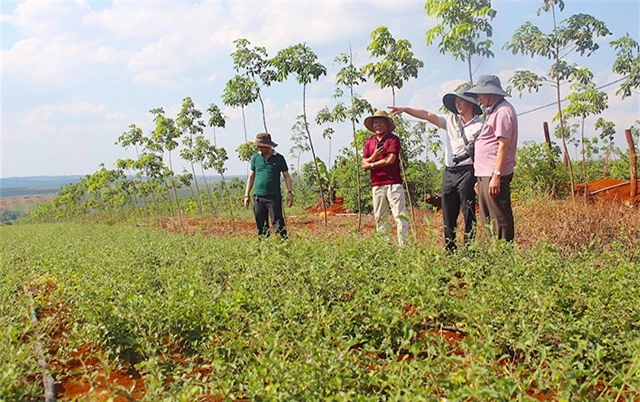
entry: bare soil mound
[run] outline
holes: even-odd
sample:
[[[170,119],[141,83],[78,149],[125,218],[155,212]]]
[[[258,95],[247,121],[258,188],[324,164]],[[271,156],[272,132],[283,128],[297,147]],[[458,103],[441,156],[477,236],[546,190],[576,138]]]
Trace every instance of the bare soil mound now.
[[[333,203],[325,202],[325,206],[328,213],[332,214],[343,214],[348,213],[344,206],[344,201],[343,197],[335,197]],[[324,213],[322,200],[319,200],[317,203],[306,209],[306,211],[310,213]]]
[[[629,181],[625,181],[608,178],[603,178],[585,183],[575,184],[576,195],[585,195],[585,190],[588,200],[591,202],[602,201],[613,201],[625,204],[631,206],[640,206],[640,195],[632,198],[630,194],[631,185]]]

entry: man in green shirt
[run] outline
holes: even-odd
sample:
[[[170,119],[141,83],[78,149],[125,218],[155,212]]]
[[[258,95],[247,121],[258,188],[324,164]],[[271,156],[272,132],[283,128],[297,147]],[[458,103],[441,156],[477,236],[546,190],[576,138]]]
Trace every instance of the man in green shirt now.
[[[269,223],[270,219],[276,233],[283,238],[287,238],[282,206],[282,198],[280,184],[280,172],[284,178],[288,193],[287,197],[289,208],[293,205],[293,193],[292,182],[286,162],[283,156],[273,149],[278,145],[272,141],[269,133],[261,133],[256,136],[255,144],[260,151],[253,156],[250,163],[250,170],[246,185],[244,197],[244,204],[247,209],[250,203],[250,195],[253,187],[254,209],[254,214],[259,237],[266,237],[270,236]]]

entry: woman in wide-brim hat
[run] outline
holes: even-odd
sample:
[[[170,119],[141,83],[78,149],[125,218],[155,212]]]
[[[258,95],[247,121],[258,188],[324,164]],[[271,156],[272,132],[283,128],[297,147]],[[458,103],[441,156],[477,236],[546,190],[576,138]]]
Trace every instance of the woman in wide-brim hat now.
[[[394,115],[405,113],[428,122],[447,132],[443,139],[444,159],[445,168],[443,173],[442,182],[443,233],[445,240],[445,249],[449,252],[456,251],[456,232],[458,216],[462,213],[464,220],[464,243],[470,241],[474,237],[476,223],[475,210],[475,193],[474,189],[475,179],[473,164],[472,145],[483,125],[478,116],[482,114],[482,109],[474,98],[465,94],[463,89],[443,95],[443,103],[447,110],[451,112],[444,115],[434,113],[427,110],[401,106],[395,107],[389,107]]]
[[[455,103],[456,98],[461,99],[472,105],[473,109],[473,114],[477,116],[482,115],[483,113],[482,109],[475,99],[469,95],[465,95],[465,89],[461,89],[455,92],[445,94],[443,98],[443,103],[446,108],[451,112],[457,115],[459,111]]]

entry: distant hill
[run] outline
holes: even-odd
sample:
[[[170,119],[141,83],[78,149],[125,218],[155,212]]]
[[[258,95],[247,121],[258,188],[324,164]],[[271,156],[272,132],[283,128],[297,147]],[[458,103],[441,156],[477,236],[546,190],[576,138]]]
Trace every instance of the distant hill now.
[[[30,195],[56,194],[61,188],[68,184],[79,182],[86,175],[70,175],[68,176],[41,176],[19,177],[0,178],[0,198],[5,197],[16,197]],[[231,175],[225,179],[230,180],[236,177],[246,181],[246,175]],[[208,176],[207,179],[210,182],[219,181],[221,176]],[[201,184],[202,176],[198,176],[197,179]]]
[[[72,175],[70,176],[41,176],[19,177],[0,178],[0,197],[10,197],[41,194],[53,194],[58,193],[59,189],[70,183],[75,183],[80,181],[85,176],[79,175]]]

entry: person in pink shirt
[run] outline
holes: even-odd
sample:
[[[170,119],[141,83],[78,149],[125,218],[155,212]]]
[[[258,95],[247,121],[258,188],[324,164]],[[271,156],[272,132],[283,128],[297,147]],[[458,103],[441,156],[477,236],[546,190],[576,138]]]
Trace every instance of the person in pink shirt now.
[[[482,227],[492,224],[498,238],[513,242],[515,234],[515,230],[511,199],[511,183],[516,163],[516,152],[518,137],[518,125],[517,114],[513,106],[504,99],[510,95],[502,89],[499,78],[494,75],[483,75],[478,78],[476,85],[466,91],[465,95],[475,96],[479,103],[486,108],[486,123],[475,141],[475,150],[474,169],[477,180],[477,188],[479,208],[479,220]]]
[[[400,167],[400,158],[401,146],[399,137],[393,134],[395,123],[384,110],[376,110],[373,115],[367,117],[364,121],[365,127],[374,134],[365,141],[362,162],[363,169],[370,171],[372,186],[374,216],[376,224],[376,231],[384,233],[389,233],[388,215],[390,210],[396,222],[398,243],[401,247],[407,240],[409,226],[403,185]]]

